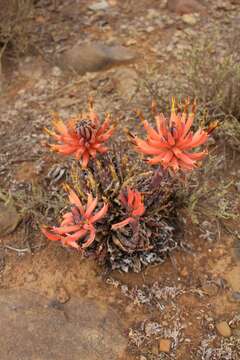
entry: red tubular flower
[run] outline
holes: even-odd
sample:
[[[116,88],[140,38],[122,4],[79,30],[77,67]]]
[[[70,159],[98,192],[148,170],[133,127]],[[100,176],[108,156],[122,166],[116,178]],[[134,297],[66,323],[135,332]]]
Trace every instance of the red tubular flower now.
[[[121,228],[129,224],[130,223],[135,223],[144,212],[145,210],[144,205],[141,198],[141,194],[137,191],[131,190],[129,187],[127,190],[127,195],[122,191],[120,195],[120,200],[122,204],[127,210],[130,216],[126,219],[120,222],[113,225],[112,224],[112,229],[116,230],[117,229]]]
[[[172,103],[171,117],[169,121],[165,118],[163,114],[157,114],[155,117],[157,130],[153,129],[146,120],[142,119],[144,127],[147,133],[147,139],[143,140],[135,136],[133,140],[139,152],[147,155],[151,155],[154,157],[148,159],[148,163],[153,164],[162,164],[164,168],[171,168],[175,171],[180,170],[191,170],[197,167],[197,161],[202,159],[206,156],[207,152],[206,150],[199,152],[190,152],[190,150],[203,144],[207,141],[209,132],[202,129],[198,130],[194,133],[190,130],[195,116],[195,102],[193,103],[192,110],[188,114],[189,101],[186,101],[186,104],[183,113],[176,113],[175,108],[175,103],[173,98]]]
[[[108,210],[108,205],[104,204],[101,210],[100,210],[94,214],[93,213],[97,205],[98,199],[89,194],[88,197],[87,205],[84,207],[81,202],[76,193],[67,186],[67,190],[69,195],[69,199],[71,206],[71,211],[63,215],[63,219],[61,222],[59,227],[50,227],[42,226],[41,229],[43,233],[49,240],[56,241],[60,241],[63,245],[72,247],[81,250],[88,248],[93,242],[95,238],[96,232],[93,224],[103,218],[106,214]],[[77,241],[84,239],[83,244],[79,245]]]
[[[50,144],[51,149],[65,155],[74,154],[77,160],[81,160],[83,169],[87,167],[90,157],[96,158],[97,153],[105,153],[109,149],[103,145],[113,134],[114,128],[110,126],[110,115],[106,115],[104,122],[101,125],[99,117],[94,111],[92,102],[90,102],[89,108],[89,112],[84,114],[77,118],[71,118],[66,125],[55,113],[53,123],[56,132],[45,129],[49,135],[53,136],[60,144]]]

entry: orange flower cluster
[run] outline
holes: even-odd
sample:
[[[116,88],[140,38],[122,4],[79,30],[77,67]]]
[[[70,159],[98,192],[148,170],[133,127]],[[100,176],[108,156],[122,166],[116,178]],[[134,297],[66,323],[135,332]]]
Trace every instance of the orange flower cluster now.
[[[142,118],[144,127],[147,133],[147,139],[143,140],[135,136],[134,136],[133,141],[136,146],[138,151],[144,154],[154,156],[148,159],[148,164],[160,164],[165,168],[172,168],[175,172],[179,170],[191,170],[197,167],[197,162],[205,157],[208,152],[205,150],[201,152],[189,152],[194,148],[206,143],[209,132],[202,129],[197,130],[194,134],[191,128],[195,114],[195,103],[193,103],[191,111],[188,111],[190,102],[186,101],[185,107],[183,113],[176,113],[175,108],[175,102],[173,98],[172,104],[171,116],[169,121],[165,118],[163,114],[156,114],[155,118],[157,130],[153,129],[146,120]]]
[[[97,153],[104,153],[109,149],[103,145],[113,134],[114,128],[110,126],[110,116],[106,115],[104,122],[101,124],[98,114],[94,112],[92,102],[90,102],[89,108],[89,112],[81,115],[80,117],[70,119],[66,125],[55,113],[53,124],[56,132],[45,129],[49,135],[53,136],[60,144],[50,144],[51,149],[62,154],[67,155],[74,154],[77,160],[81,160],[83,169],[87,167],[90,157],[96,158]]]
[[[98,199],[93,197],[90,193],[88,196],[88,199],[86,207],[83,206],[81,202],[76,193],[67,186],[66,186],[69,196],[69,200],[71,204],[71,211],[63,215],[63,219],[59,227],[50,227],[42,226],[41,230],[46,237],[50,240],[55,241],[60,241],[63,245],[68,246],[75,248],[79,250],[84,250],[90,246],[95,240],[96,231],[94,227],[94,223],[102,219],[106,214],[108,210],[108,205],[104,204],[101,210],[93,214],[98,202]],[[83,245],[78,245],[78,240],[84,239]]]
[[[144,205],[141,198],[141,194],[137,191],[131,190],[129,187],[127,190],[127,195],[122,191],[120,195],[120,200],[122,204],[127,210],[130,216],[126,219],[120,222],[113,225],[112,226],[112,230],[116,230],[125,226],[129,224],[129,223],[133,223],[137,221],[142,214],[143,216],[143,214],[145,210]]]

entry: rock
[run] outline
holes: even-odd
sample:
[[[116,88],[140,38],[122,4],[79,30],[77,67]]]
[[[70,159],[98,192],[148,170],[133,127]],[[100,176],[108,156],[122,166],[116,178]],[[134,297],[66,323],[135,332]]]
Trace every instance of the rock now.
[[[180,15],[194,13],[203,13],[205,9],[205,8],[199,1],[195,0],[168,0],[167,5],[168,10],[169,10],[176,13]]]
[[[232,298],[236,301],[240,302],[240,292],[233,292],[232,294]]]
[[[216,327],[217,331],[219,334],[220,335],[224,337],[230,337],[231,335],[231,329],[226,321],[222,321],[218,323],[217,322]]]
[[[129,46],[134,45],[138,42],[134,39],[129,39],[128,41],[127,39],[126,45]]]
[[[159,342],[159,350],[160,352],[169,353],[171,348],[171,341],[168,339],[161,339]]]
[[[33,273],[27,273],[25,277],[24,278],[24,283],[31,283],[36,281],[38,277],[37,274]]]
[[[160,11],[156,9],[151,8],[147,10],[147,18],[150,19],[158,18],[160,15]]]
[[[60,287],[56,289],[56,298],[59,303],[64,304],[68,301],[70,300],[70,296],[67,291],[64,287]]]
[[[182,20],[185,24],[194,26],[199,21],[199,17],[198,14],[185,14],[182,16]]]
[[[0,236],[4,236],[9,234],[15,230],[20,221],[20,217],[14,205],[12,200],[10,200],[5,202],[0,201]]]
[[[56,77],[60,77],[62,74],[62,72],[60,68],[56,66],[55,65],[52,69],[52,75]]]
[[[91,11],[95,11],[106,10],[109,6],[108,2],[105,0],[101,0],[99,1],[94,3],[90,5],[88,5],[88,9],[93,10]]]
[[[124,358],[124,354],[127,344],[127,340],[123,335],[124,329],[116,313],[110,308],[99,302],[92,300],[72,298],[68,303],[60,307],[50,306],[48,301],[35,293],[18,288],[13,290],[4,290],[0,291],[0,316],[1,320],[0,337],[1,360],[18,360],[22,359],[31,360],[65,360],[69,359],[74,360],[116,360],[120,358]]]
[[[113,66],[133,62],[136,58],[136,53],[131,50],[126,48],[122,46],[108,46],[101,43],[89,43],[87,44],[78,44],[73,47],[62,54],[56,59],[59,67],[72,70],[80,74],[83,74],[87,72],[94,72],[109,68]]]
[[[156,29],[152,26],[149,26],[145,28],[145,31],[148,33],[150,33],[154,31]]]

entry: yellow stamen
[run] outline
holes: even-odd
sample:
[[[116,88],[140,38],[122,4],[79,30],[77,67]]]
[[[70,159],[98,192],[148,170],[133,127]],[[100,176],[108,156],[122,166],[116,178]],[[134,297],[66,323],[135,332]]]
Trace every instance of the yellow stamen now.
[[[71,190],[70,186],[66,183],[63,183],[62,186],[65,191],[69,193],[70,189]]]
[[[171,112],[175,114],[175,99],[176,98],[172,97],[172,101]]]
[[[47,128],[42,129],[49,135],[52,136],[56,136],[56,133],[52,131]]]

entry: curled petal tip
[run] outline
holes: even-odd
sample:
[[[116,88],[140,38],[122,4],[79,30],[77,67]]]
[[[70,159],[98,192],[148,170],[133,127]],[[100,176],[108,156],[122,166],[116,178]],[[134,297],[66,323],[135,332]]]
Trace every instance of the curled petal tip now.
[[[171,112],[175,112],[175,97],[172,97],[172,103],[171,108]]]

